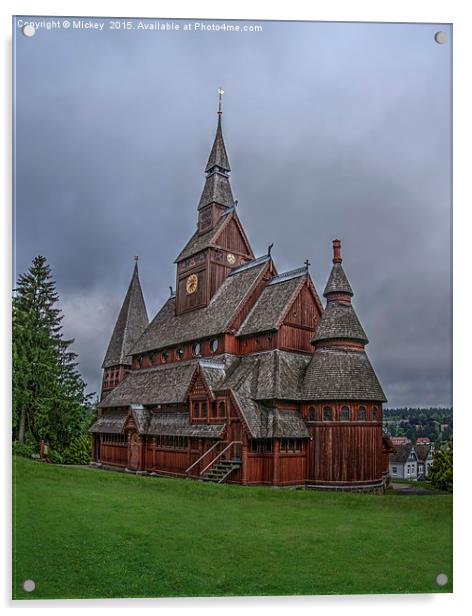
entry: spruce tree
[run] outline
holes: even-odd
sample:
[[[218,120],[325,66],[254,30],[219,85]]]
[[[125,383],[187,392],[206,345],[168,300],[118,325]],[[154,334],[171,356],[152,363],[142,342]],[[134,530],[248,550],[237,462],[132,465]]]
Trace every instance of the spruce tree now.
[[[13,430],[18,441],[23,442],[26,435],[38,443],[42,438],[54,448],[63,449],[87,427],[90,412],[88,405],[91,396],[85,393],[86,385],[77,369],[77,356],[70,348],[74,340],[63,340],[61,311],[57,306],[59,299],[49,265],[44,257],[37,256],[26,274],[20,275],[13,300]]]

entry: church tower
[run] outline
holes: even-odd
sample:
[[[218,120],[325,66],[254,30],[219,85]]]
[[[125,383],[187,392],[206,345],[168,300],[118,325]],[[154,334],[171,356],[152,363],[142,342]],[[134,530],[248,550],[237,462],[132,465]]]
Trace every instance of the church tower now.
[[[236,204],[234,200],[229,178],[230,166],[222,131],[222,121],[221,98],[223,90],[219,88],[219,107],[216,133],[207,164],[205,168],[205,182],[198,206],[197,229],[177,258],[176,291],[176,315],[207,306],[211,299],[233,268],[253,259],[254,255],[236,212]]]
[[[144,331],[149,322],[146,308],[139,277],[137,256],[131,280],[110,340],[106,354],[102,364],[103,374],[101,400],[122,381],[131,368],[131,357],[129,353],[132,347]]]

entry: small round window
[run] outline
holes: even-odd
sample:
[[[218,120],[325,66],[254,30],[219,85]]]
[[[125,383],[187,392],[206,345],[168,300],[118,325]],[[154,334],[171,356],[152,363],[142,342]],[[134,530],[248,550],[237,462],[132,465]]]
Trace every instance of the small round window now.
[[[219,340],[215,338],[210,341],[210,349],[212,353],[215,353],[217,350],[219,345],[218,341]]]
[[[181,348],[177,349],[176,354],[176,358],[180,360],[183,358],[184,354],[184,350],[181,346]]]
[[[201,346],[199,342],[197,342],[195,343],[194,344],[192,348],[194,357],[195,356],[200,356],[201,352]]]
[[[169,355],[169,352],[167,351],[163,351],[161,355],[162,364],[163,363],[167,363]]]

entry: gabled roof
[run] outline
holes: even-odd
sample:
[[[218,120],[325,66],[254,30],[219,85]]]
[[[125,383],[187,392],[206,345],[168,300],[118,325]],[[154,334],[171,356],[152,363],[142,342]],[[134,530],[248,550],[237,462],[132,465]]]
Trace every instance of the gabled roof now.
[[[206,232],[199,234],[198,228],[174,261],[177,263],[188,258],[209,247],[219,247],[218,238],[221,232],[222,233],[225,226],[233,219],[245,239],[245,234],[238,217],[233,207],[222,214],[213,227]],[[248,250],[252,253],[250,246]]]
[[[169,298],[132,349],[133,355],[178,344],[200,338],[206,338],[226,332],[239,309],[247,299],[259,279],[268,267],[268,261],[247,268],[235,275],[227,277],[206,307],[179,315],[175,315],[175,298]]]
[[[403,444],[395,445],[395,452],[391,453],[389,458],[390,463],[399,463],[403,464],[406,463],[412,451],[414,451],[410,442],[409,444]]]
[[[266,332],[275,330],[279,328],[281,319],[303,283],[306,273],[306,269],[299,276],[280,280],[277,284],[273,284],[273,279],[269,281],[256,302],[239,329],[236,335],[241,336],[262,332]]]
[[[206,206],[212,203],[216,203],[229,208],[234,205],[234,200],[230,183],[228,176],[216,171],[206,177],[205,183],[197,210],[203,209]]]
[[[350,400],[386,402],[385,395],[367,356],[364,351],[352,351],[328,348],[321,348],[316,350],[312,357],[305,374],[303,385],[303,397],[307,400]]]
[[[340,262],[334,263],[326,286],[324,292],[325,297],[330,293],[345,293],[352,296],[353,295],[353,291],[341,264]]]
[[[216,133],[214,141],[206,167],[204,172],[209,172],[216,166],[226,171],[230,171],[230,167],[222,133],[221,120],[221,113],[219,113]]]
[[[431,444],[416,444],[414,447],[415,452],[417,456],[418,461],[425,462],[428,457],[429,454],[432,453],[432,448]]]
[[[360,323],[352,305],[350,303],[338,301],[328,301],[327,305],[320,320],[314,336],[312,342],[334,339],[350,339],[359,341],[365,344],[368,344],[368,339]]]
[[[131,364],[130,350],[136,341],[146,328],[149,322],[143,295],[139,279],[138,267],[136,263],[127,293],[114,328],[102,366],[102,368],[105,368],[117,365],[127,365]]]

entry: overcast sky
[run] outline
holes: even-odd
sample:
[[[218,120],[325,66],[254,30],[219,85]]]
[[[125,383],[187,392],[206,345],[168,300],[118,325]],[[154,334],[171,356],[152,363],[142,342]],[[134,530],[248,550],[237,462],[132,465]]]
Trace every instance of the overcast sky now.
[[[111,31],[107,20],[93,20],[104,25],[103,31],[72,28],[40,29],[30,39],[16,29],[16,275],[24,271],[38,253],[48,258],[60,293],[66,335],[75,337],[80,367],[91,392],[100,390],[101,363],[133,269],[133,255],[139,255],[141,280],[150,318],[156,314],[175,282],[174,259],[194,231],[205,166],[216,128],[217,86],[225,87],[223,129],[232,171],[231,180],[239,214],[257,256],[274,241],[273,256],[279,271],[299,267],[308,257],[314,282],[321,296],[331,268],[331,239],[342,239],[345,270],[354,289],[354,306],[370,340],[367,350],[391,406],[451,405],[451,28],[434,25],[253,22],[212,22],[217,23],[262,25],[262,32],[162,31],[136,29]],[[440,45],[433,38],[439,28],[448,34],[448,43]],[[182,26],[196,21],[174,20]]]

